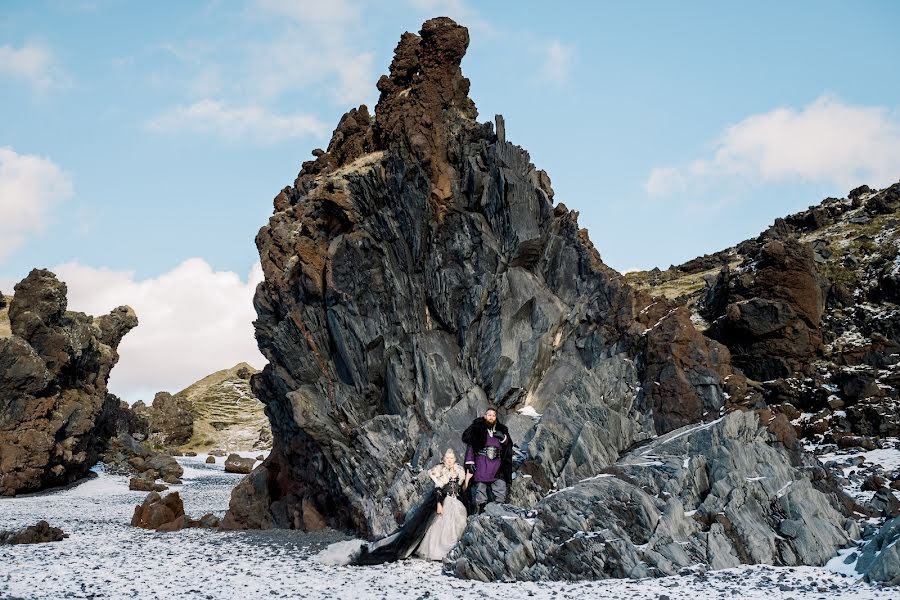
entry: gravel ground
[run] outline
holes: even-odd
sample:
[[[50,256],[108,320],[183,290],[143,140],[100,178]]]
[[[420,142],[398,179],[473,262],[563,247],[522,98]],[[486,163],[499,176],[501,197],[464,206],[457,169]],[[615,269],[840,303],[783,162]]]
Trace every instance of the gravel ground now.
[[[99,467],[97,477],[65,490],[0,500],[0,529],[16,528],[44,519],[71,535],[62,542],[24,546],[0,547],[0,598],[203,598],[350,598],[507,599],[522,597],[546,598],[687,599],[709,598],[880,599],[896,598],[897,590],[868,585],[855,578],[820,568],[796,568],[754,567],[647,580],[569,583],[559,582],[490,584],[461,580],[443,575],[439,564],[418,560],[374,567],[340,567],[318,564],[313,555],[329,543],[347,538],[338,532],[307,534],[292,531],[230,532],[191,530],[161,535],[129,526],[134,507],[147,493],[127,491],[127,478],[105,474]],[[206,465],[202,456],[178,458],[185,468],[184,484],[170,488],[181,492],[187,513],[196,518],[207,512],[224,515],[232,488],[242,476],[224,473],[222,464]]]

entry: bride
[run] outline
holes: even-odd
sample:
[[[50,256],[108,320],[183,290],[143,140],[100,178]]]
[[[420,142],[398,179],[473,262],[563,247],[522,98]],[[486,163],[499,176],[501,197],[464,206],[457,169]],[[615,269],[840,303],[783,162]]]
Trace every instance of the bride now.
[[[467,521],[467,511],[460,498],[471,476],[457,463],[455,452],[448,448],[443,457],[442,462],[428,472],[435,486],[418,506],[411,511],[403,525],[393,533],[372,542],[356,540],[331,544],[318,555],[318,560],[326,564],[374,565],[405,559],[413,555],[432,560],[442,560],[461,537]]]
[[[429,470],[429,475],[434,482],[438,497],[436,515],[427,530],[416,552],[417,556],[431,560],[442,560],[461,537],[467,523],[467,511],[460,497],[467,482],[465,470],[457,462],[455,453],[451,448],[445,452],[442,463]]]

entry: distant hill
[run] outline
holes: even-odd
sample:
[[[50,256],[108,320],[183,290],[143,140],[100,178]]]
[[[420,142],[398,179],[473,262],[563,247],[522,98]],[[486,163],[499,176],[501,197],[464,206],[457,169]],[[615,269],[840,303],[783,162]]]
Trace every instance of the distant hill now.
[[[219,449],[227,451],[236,450],[267,449],[271,446],[271,432],[268,420],[264,413],[264,406],[252,393],[249,380],[251,375],[259,371],[243,361],[229,369],[218,371],[207,376],[179,392],[175,395],[188,401],[194,416],[194,434],[182,449],[200,451]]]
[[[8,337],[12,336],[11,332],[10,323],[8,315],[9,303],[12,298],[8,296],[0,296],[0,338]]]

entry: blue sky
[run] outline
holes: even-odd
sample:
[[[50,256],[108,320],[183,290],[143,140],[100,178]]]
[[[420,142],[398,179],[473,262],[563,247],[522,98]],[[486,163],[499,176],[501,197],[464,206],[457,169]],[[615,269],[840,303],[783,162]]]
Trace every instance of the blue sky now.
[[[118,366],[110,386],[128,396],[177,387],[236,358],[261,363],[247,339],[256,250],[252,239],[270,215],[273,195],[291,183],[312,149],[325,146],[341,114],[362,102],[374,107],[376,78],[386,71],[399,35],[432,16],[449,15],[470,28],[471,44],[463,65],[483,121],[500,112],[506,117],[508,139],[528,149],[536,165],[550,173],[557,199],[576,211],[607,263],[618,269],[666,267],[754,236],[775,219],[865,183],[882,186],[900,180],[900,4],[893,2],[755,2],[739,7],[713,2],[572,3],[399,0],[393,2],[265,0],[151,3],[76,1],[0,2],[0,212],[0,290],[6,291],[33,266],[51,267],[68,278],[72,308],[100,313],[119,303],[139,304],[159,340],[176,314],[199,312],[203,332],[190,332],[178,376],[148,375],[150,368],[173,373],[149,338],[134,367]],[[230,296],[244,308],[222,317],[208,307]],[[151,332],[129,335],[143,341]]]

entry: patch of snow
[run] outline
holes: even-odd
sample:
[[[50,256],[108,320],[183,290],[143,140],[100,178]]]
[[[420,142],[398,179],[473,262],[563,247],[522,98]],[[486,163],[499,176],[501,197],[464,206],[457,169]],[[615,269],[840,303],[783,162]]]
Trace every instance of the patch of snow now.
[[[667,596],[672,600],[696,600],[700,598],[733,598],[767,600],[791,597],[797,600],[812,600],[825,597],[843,600],[887,600],[896,597],[896,590],[867,584],[855,575],[847,576],[820,566],[787,568],[762,565],[707,572],[685,570],[684,575],[634,580],[612,579],[599,581],[479,582],[447,576],[438,561],[413,560],[368,567],[353,567],[325,564],[321,549],[345,536],[334,532],[305,533],[289,530],[223,532],[193,529],[163,535],[129,526],[134,507],[147,493],[128,491],[126,478],[113,476],[98,468],[98,477],[66,490],[12,498],[0,498],[0,522],[3,528],[17,528],[44,519],[71,535],[57,543],[0,547],[0,598],[25,598],[40,600],[74,597],[195,599],[304,598],[310,600],[345,598],[368,600],[427,597],[434,600],[505,600],[522,597],[544,600],[571,598],[614,598],[622,600]],[[243,476],[224,473],[221,462],[207,466],[199,456],[177,459],[191,470],[180,490],[187,514],[197,517],[207,512],[222,516],[228,505],[232,488]],[[345,554],[360,542],[353,540],[343,547]],[[595,537],[598,532],[582,532],[581,537]]]
[[[517,411],[519,414],[537,419],[538,419],[543,415],[537,412],[533,406],[525,406]]]

